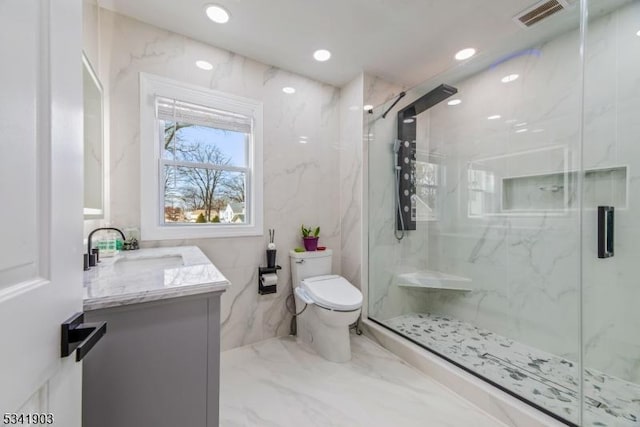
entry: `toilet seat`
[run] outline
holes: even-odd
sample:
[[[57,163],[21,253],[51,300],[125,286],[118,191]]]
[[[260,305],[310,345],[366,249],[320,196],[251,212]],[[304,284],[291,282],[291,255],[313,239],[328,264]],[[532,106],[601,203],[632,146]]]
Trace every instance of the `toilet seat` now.
[[[302,281],[301,286],[313,303],[323,308],[338,311],[353,311],[358,309],[362,306],[363,298],[360,291],[343,277],[336,275],[326,275],[308,278]]]

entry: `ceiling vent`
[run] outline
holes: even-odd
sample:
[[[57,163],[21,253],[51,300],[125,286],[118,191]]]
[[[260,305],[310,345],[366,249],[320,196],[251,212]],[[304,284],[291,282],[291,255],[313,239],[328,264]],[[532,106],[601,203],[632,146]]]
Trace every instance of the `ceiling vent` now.
[[[570,7],[573,2],[565,0],[543,0],[526,9],[514,17],[514,21],[524,28],[528,28],[557,13]]]

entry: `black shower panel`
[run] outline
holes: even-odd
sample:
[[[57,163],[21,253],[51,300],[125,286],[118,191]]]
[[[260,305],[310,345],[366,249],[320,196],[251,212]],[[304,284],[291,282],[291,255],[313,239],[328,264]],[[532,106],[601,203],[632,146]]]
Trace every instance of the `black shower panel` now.
[[[416,225],[415,216],[412,207],[412,197],[416,192],[415,175],[416,147],[416,121],[413,117],[408,119],[401,117],[401,113],[398,114],[398,139],[400,142],[397,159],[400,173],[399,176],[398,187],[400,208],[396,213],[396,222],[398,230],[416,230]],[[402,215],[402,220],[399,216]]]
[[[417,129],[417,116],[432,107],[458,92],[456,88],[445,84],[441,85],[415,101],[398,112],[398,140],[400,144],[397,160],[397,165],[400,169],[400,178],[398,182],[399,201],[400,207],[396,214],[396,224],[397,230],[416,230],[416,218],[415,205],[412,201],[416,193],[416,184],[415,167],[417,147],[416,143]]]

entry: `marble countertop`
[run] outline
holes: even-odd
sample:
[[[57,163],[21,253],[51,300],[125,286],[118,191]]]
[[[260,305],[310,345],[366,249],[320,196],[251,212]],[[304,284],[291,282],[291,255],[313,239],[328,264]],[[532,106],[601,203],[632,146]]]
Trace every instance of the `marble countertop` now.
[[[120,306],[214,292],[223,292],[230,284],[226,278],[211,262],[198,247],[192,246],[153,248],[123,252],[113,257],[101,259],[99,264],[84,273],[84,311]]]

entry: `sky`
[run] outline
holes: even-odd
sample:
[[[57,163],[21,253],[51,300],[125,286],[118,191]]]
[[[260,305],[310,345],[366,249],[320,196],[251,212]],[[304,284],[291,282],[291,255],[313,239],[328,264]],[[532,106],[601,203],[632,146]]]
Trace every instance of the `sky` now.
[[[201,126],[190,126],[179,130],[178,132],[181,137],[185,139],[192,139],[195,141],[205,141],[217,145],[224,155],[231,158],[230,166],[246,166],[245,134],[237,132],[223,130]]]

